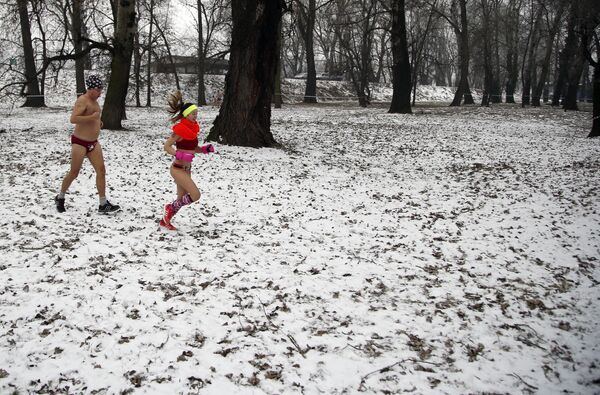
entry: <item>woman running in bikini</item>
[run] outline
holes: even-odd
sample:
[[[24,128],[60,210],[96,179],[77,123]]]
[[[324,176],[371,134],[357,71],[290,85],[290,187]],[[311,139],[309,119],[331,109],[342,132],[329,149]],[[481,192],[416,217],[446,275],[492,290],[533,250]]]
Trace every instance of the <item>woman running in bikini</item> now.
[[[172,135],[165,141],[164,148],[167,153],[175,157],[170,169],[170,173],[177,185],[177,199],[165,205],[163,217],[159,223],[160,227],[170,230],[176,230],[171,221],[174,215],[183,207],[199,200],[201,194],[191,176],[191,166],[195,153],[203,153],[207,154],[215,151],[211,143],[203,146],[198,146],[198,136],[200,128],[197,121],[198,107],[191,103],[184,103],[181,94],[178,90],[175,94],[171,94],[168,101],[169,107],[168,111],[171,115],[171,122],[174,123]]]

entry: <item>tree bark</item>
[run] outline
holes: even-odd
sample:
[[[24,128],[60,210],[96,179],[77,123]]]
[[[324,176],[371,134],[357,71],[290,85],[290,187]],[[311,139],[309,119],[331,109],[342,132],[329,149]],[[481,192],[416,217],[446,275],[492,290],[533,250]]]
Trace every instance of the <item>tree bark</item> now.
[[[133,66],[133,71],[135,82],[135,95],[136,107],[141,107],[141,99],[140,95],[141,89],[141,60],[142,59],[141,46],[139,39],[139,32],[136,31],[134,37]]]
[[[28,9],[27,8],[27,1],[23,0],[17,0],[18,6],[25,61],[26,93],[26,100],[22,107],[45,107],[45,101],[43,96],[40,92],[39,82],[38,82],[35,62],[34,58]]]
[[[545,87],[550,66],[550,61],[553,50],[555,37],[559,29],[565,4],[562,0],[558,5],[558,9],[549,31],[541,70],[539,78],[536,85],[533,90],[532,99],[532,106],[541,106],[541,97]]]
[[[518,41],[519,33],[518,29],[519,23],[520,9],[522,4],[522,0],[510,0],[506,17],[505,26],[506,31],[507,51],[506,63],[507,73],[506,86],[505,84],[506,94],[506,103],[515,103],[514,94],[517,86],[519,69],[518,68],[519,61],[518,56]]]
[[[274,106],[278,109],[282,108],[282,104],[283,104],[281,87],[282,73],[282,46],[283,40],[282,27],[283,21],[280,21],[278,28],[277,49],[277,65],[274,86]]]
[[[151,71],[151,66],[153,47],[153,35],[154,13],[154,0],[150,0],[150,4],[149,11],[150,15],[149,20],[149,28],[148,45],[147,76],[147,84],[146,103],[146,107],[151,107],[152,78]]]
[[[307,74],[304,98],[303,103],[316,103],[316,72],[314,46],[314,31],[316,15],[316,0],[308,0],[308,8],[306,11],[301,1],[297,1],[300,16],[298,25],[305,45],[307,68]]]
[[[198,14],[197,12],[198,24],[198,59],[197,76],[198,80],[197,103],[199,105],[206,105],[205,82],[204,78],[205,74],[205,56],[203,34],[202,11],[203,4],[201,0],[197,0]]]
[[[284,0],[232,0],[232,13],[233,25],[229,69],[226,76],[224,97],[220,110],[207,139],[224,144],[253,147],[271,147],[278,146],[270,130],[271,107],[274,77],[277,66],[277,44],[278,28],[285,5]]]
[[[572,60],[567,74],[567,91],[562,104],[563,109],[576,111],[578,110],[577,97],[581,77],[586,61],[583,55],[584,50],[582,40],[579,40],[578,49],[579,49],[576,53],[575,59]]]
[[[72,31],[74,50],[76,56],[75,63],[76,89],[77,97],[85,92],[84,70],[85,62],[85,58],[78,55],[82,52],[82,8],[83,0],[73,0]]]
[[[532,85],[535,85],[534,79],[535,69],[535,50],[538,44],[538,36],[542,17],[543,5],[539,5],[534,17],[533,2],[532,0],[530,31],[526,48],[526,54],[523,59],[522,78],[522,108],[531,104],[531,89]]]
[[[566,86],[568,78],[570,65],[575,55],[578,40],[576,31],[575,31],[577,23],[579,11],[579,2],[573,1],[571,5],[567,27],[567,35],[564,47],[560,55],[558,76],[555,82],[552,103],[553,107],[560,105],[562,96]]]
[[[484,69],[484,93],[483,91],[481,106],[489,106],[492,92],[493,75],[490,42],[490,32],[491,22],[489,5],[487,0],[481,0],[483,24],[483,47]]]
[[[596,137],[600,136],[600,60],[595,62],[594,66],[593,81],[593,115],[592,128],[588,137]],[[600,46],[598,46],[596,50],[600,51]]]
[[[460,8],[460,28],[455,25],[455,31],[458,39],[459,55],[460,79],[454,98],[450,106],[460,106],[464,98],[464,105],[475,104],[471,93],[468,79],[469,75],[469,60],[470,54],[469,47],[468,22],[466,4],[466,0],[458,0]]]
[[[411,108],[410,99],[412,82],[407,40],[406,31],[405,4],[405,0],[394,0],[392,4],[392,21],[391,40],[393,59],[392,76],[393,74],[393,95],[389,113],[412,113]]]
[[[121,122],[125,114],[125,102],[128,89],[134,36],[136,29],[136,23],[135,0],[125,0],[118,3],[117,18],[117,26],[114,37],[114,50],[111,65],[111,72],[101,119],[105,128],[115,130],[122,129]]]

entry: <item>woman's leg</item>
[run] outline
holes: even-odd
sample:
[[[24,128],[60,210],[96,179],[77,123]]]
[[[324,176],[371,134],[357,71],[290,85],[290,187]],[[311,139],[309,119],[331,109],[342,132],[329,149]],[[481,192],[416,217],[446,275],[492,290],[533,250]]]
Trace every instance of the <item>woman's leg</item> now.
[[[175,181],[177,185],[178,198],[182,198],[185,194],[189,194],[193,202],[200,199],[201,194],[198,188],[191,177],[191,174],[183,169],[179,169],[171,166],[171,174]]]
[[[191,173],[185,170],[172,167],[170,171],[177,185],[177,194],[178,198],[173,202],[165,205],[163,218],[161,221],[161,226],[172,227],[169,229],[174,229],[171,224],[171,220],[181,207],[192,203],[200,198],[200,192],[191,177]]]

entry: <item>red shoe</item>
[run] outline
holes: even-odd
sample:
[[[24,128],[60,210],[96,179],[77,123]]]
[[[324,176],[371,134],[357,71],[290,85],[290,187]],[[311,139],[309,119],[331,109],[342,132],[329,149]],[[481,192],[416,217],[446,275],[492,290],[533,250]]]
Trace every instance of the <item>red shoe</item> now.
[[[163,220],[166,224],[171,225],[171,220],[175,214],[175,212],[171,204],[166,204],[164,207],[164,211]]]
[[[159,223],[159,226],[164,228],[168,230],[175,231],[178,229],[170,223],[166,223],[164,219],[161,219]]]

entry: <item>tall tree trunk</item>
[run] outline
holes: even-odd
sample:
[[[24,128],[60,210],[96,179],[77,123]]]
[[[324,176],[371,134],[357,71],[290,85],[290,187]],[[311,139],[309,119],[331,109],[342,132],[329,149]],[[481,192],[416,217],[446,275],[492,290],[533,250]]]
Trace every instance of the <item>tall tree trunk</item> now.
[[[142,86],[140,75],[141,77],[141,57],[142,59],[141,47],[139,39],[139,32],[136,31],[134,37],[134,46],[133,57],[134,63],[133,67],[134,73],[133,71],[135,82],[135,95],[136,107],[141,107],[141,98],[140,100],[141,84]]]
[[[85,62],[85,58],[78,56],[82,51],[82,10],[83,0],[73,0],[72,19],[72,26],[71,24],[75,57],[76,55],[75,63],[76,89],[77,97],[85,92],[84,70]]]
[[[410,97],[411,93],[411,73],[406,32],[405,5],[405,0],[394,0],[392,4],[392,21],[391,40],[393,59],[392,75],[393,81],[393,95],[389,113],[411,113]]]
[[[499,37],[500,25],[500,1],[495,0],[493,1],[494,7],[493,27],[494,29],[494,61],[493,74],[491,84],[491,95],[490,99],[492,103],[502,103],[502,89],[500,81],[500,42]]]
[[[596,61],[594,66],[593,81],[593,115],[592,128],[590,133],[587,137],[596,137],[600,136],[600,61]],[[597,49],[600,50],[600,47]]]
[[[519,69],[518,66],[519,62],[518,55],[518,42],[519,32],[518,28],[520,21],[520,9],[522,4],[522,0],[510,0],[506,16],[505,29],[506,33],[507,49],[506,65],[507,71],[506,88],[506,103],[515,103],[514,94],[517,86]]]
[[[546,83],[549,70],[551,57],[553,50],[555,37],[559,29],[565,4],[562,0],[557,6],[558,8],[554,19],[550,27],[547,38],[545,52],[542,64],[540,75],[536,85],[533,90],[532,99],[532,106],[540,106],[540,100]]]
[[[487,0],[481,0],[483,24],[483,38],[484,78],[484,93],[483,91],[481,106],[489,106],[491,98],[493,75],[490,42],[490,38],[491,22],[489,5]]]
[[[460,28],[455,27],[455,31],[458,39],[459,55],[460,79],[454,98],[450,106],[460,106],[464,96],[464,105],[475,104],[471,93],[468,79],[469,75],[469,60],[470,54],[469,47],[468,22],[466,4],[466,0],[458,0],[460,7]]]
[[[205,82],[204,78],[205,74],[205,56],[203,36],[202,9],[203,5],[201,0],[197,0],[198,14],[197,13],[198,21],[198,60],[197,75],[198,81],[197,104],[200,105],[206,105]]]
[[[45,107],[45,102],[44,98],[41,94],[37,76],[36,66],[34,58],[29,17],[26,0],[17,0],[23,44],[25,63],[26,91],[26,100],[22,107]]]
[[[224,97],[220,110],[207,139],[224,144],[254,147],[269,147],[278,146],[270,130],[271,107],[274,77],[277,66],[277,44],[278,28],[285,5],[284,0],[232,0],[232,17],[233,25],[229,69],[226,76]]]
[[[125,114],[125,104],[128,88],[132,54],[133,50],[133,39],[137,28],[136,23],[135,0],[128,0],[119,2],[117,13],[117,28],[114,35],[114,51],[111,63],[111,72],[101,119],[105,128],[113,130],[122,129],[121,122]]]
[[[576,53],[575,59],[572,60],[568,71],[567,91],[562,104],[563,110],[571,110],[578,111],[577,98],[580,82],[583,69],[587,62],[583,56],[584,49],[582,48],[583,44],[582,40],[579,40],[578,49],[579,49]]]
[[[282,55],[283,35],[282,30],[283,26],[283,22],[281,19],[278,27],[277,52],[277,65],[274,86],[274,106],[278,109],[282,108],[282,102],[283,104],[282,95],[281,85],[282,73]]]
[[[530,29],[526,50],[526,55],[523,59],[522,78],[522,107],[530,105],[531,101],[531,86],[536,84],[531,82],[534,78],[536,57],[535,59],[536,51],[539,40],[538,36],[542,17],[543,6],[539,5],[534,17],[533,0],[531,1],[531,18]]]
[[[149,19],[150,23],[149,28],[148,45],[147,52],[148,50],[147,71],[147,83],[146,106],[151,108],[152,77],[151,72],[151,65],[153,49],[153,35],[154,13],[154,0],[150,0],[150,4],[149,11],[150,15]]]
[[[303,102],[306,103],[316,103],[316,72],[314,46],[314,31],[316,15],[316,0],[308,0],[308,9],[305,10],[304,5],[298,0],[298,5],[300,13],[300,17],[298,25],[304,42],[306,52],[307,72],[305,91]]]
[[[570,65],[576,55],[575,53],[577,46],[578,39],[576,31],[575,32],[578,19],[579,9],[580,6],[577,1],[573,1],[571,4],[567,28],[567,38],[566,36],[564,47],[560,55],[559,64],[558,76],[554,86],[552,105],[556,106],[560,105],[568,79]]]

